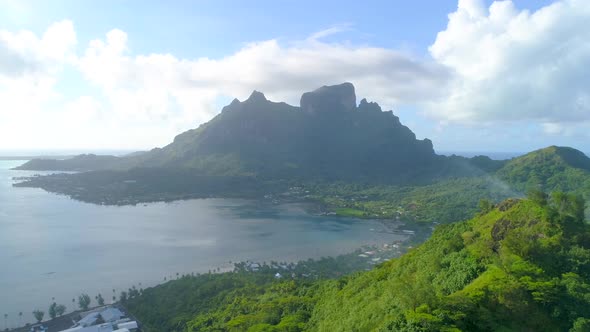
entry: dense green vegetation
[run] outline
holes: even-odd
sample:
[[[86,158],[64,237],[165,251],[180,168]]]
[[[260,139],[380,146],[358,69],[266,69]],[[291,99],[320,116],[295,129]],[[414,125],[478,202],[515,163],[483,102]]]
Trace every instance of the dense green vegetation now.
[[[271,273],[229,273],[186,278],[147,290],[127,303],[130,310],[146,323],[148,330],[191,331],[579,331],[587,331],[590,326],[590,229],[584,220],[584,201],[579,196],[557,193],[550,196],[535,191],[528,200],[510,199],[494,206],[482,204],[488,211],[468,221],[439,226],[428,241],[399,258],[384,263],[372,270],[334,279],[274,279]]]
[[[397,260],[386,263],[379,268],[350,279],[340,289],[319,297],[309,329],[324,331],[353,330],[438,331],[442,330],[487,331],[566,331],[573,327],[575,322],[590,318],[590,272],[588,263],[590,258],[590,232],[583,219],[583,203],[573,196],[556,194],[546,206],[536,202],[511,200],[506,201],[488,213],[465,222],[441,226],[425,244]]]
[[[571,148],[551,146],[547,148],[535,151],[510,161],[502,168],[497,173],[498,177],[508,182],[515,188],[523,192],[530,190],[560,191],[571,192],[586,195],[587,198],[590,193],[590,159],[580,151]]]
[[[590,201],[590,159],[581,152],[571,148],[557,147],[548,147],[506,162],[502,161],[494,161],[486,157],[480,156],[468,160],[457,158],[452,161],[454,169],[466,168],[464,176],[455,175],[449,178],[441,178],[433,183],[405,185],[373,185],[341,182],[310,186],[311,197],[325,205],[328,210],[332,210],[341,215],[372,218],[400,218],[423,222],[437,221],[444,223],[467,219],[477,210],[478,202],[483,199],[498,202],[509,197],[522,197],[530,190],[559,191],[573,192]],[[468,168],[473,167],[488,172],[482,175]]]
[[[313,200],[321,203],[327,211],[335,211],[338,215],[356,217],[411,220],[421,222],[440,222],[444,223],[467,219],[477,211],[477,204],[482,199],[486,199],[496,202],[519,194],[505,185],[488,177],[464,177],[445,180],[427,185],[405,186],[379,185],[368,185],[344,183],[317,185],[311,185],[307,188],[311,193],[309,197]]]
[[[121,300],[142,322],[148,331],[183,331],[187,330],[199,331],[204,330],[219,331],[231,327],[239,330],[241,326],[248,326],[256,322],[264,323],[268,321],[278,324],[286,331],[294,329],[301,330],[309,318],[315,300],[304,295],[308,288],[315,289],[321,280],[340,277],[349,273],[371,267],[371,260],[360,256],[361,250],[349,254],[293,263],[268,262],[263,264],[248,262],[236,263],[233,271],[226,273],[210,273],[198,275],[184,275],[177,279],[156,287],[133,293],[125,293]],[[391,257],[400,251],[383,252],[384,258]],[[363,250],[374,250],[377,248],[366,248]],[[288,312],[289,317],[282,317]],[[252,317],[241,317],[248,314]],[[278,279],[276,273],[282,275]]]
[[[98,171],[70,174],[53,174],[45,176],[32,177],[23,182],[14,185],[17,186],[42,188],[48,191],[67,195],[74,199],[99,204],[115,205],[136,204],[141,202],[168,201],[183,199],[216,197],[237,198],[260,198],[264,193],[281,192],[287,190],[289,183],[280,181],[259,181],[255,178],[250,176],[226,176],[200,175],[188,169],[154,168],[136,168],[131,170],[121,171]]]

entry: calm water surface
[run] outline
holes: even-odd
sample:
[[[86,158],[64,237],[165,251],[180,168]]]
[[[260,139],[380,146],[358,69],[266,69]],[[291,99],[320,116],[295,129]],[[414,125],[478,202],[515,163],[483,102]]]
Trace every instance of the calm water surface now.
[[[8,168],[20,165],[24,161],[0,161],[0,315],[9,314],[9,325],[16,324],[19,310],[29,321],[34,308],[46,310],[52,298],[72,309],[72,298],[83,292],[93,296],[100,293],[109,300],[115,288],[117,293],[134,285],[144,287],[154,285],[177,273],[206,272],[210,269],[230,267],[229,261],[251,260],[256,261],[284,260],[289,261],[335,255],[351,251],[363,245],[389,243],[402,236],[377,232],[385,227],[380,222],[315,216],[308,214],[298,205],[265,205],[249,201],[218,199],[196,200],[120,207],[100,206],[79,202],[38,189],[12,187],[13,177],[33,175],[41,172],[12,171]]]

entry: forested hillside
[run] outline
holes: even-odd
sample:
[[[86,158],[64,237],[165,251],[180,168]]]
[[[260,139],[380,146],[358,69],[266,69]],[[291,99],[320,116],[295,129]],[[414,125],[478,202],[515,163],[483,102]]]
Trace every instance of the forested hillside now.
[[[429,240],[400,258],[389,261],[368,272],[362,272],[344,278],[312,281],[307,279],[278,280],[252,272],[188,277],[149,290],[129,301],[128,307],[145,322],[170,322],[167,328],[172,331],[578,331],[588,331],[590,324],[590,230],[584,219],[584,201],[576,195],[556,193],[549,197],[541,192],[533,192],[528,200],[509,199],[495,206],[484,204],[479,215],[468,221],[439,226]],[[167,302],[173,299],[175,311],[170,312]],[[148,324],[148,330],[157,331],[158,327]]]
[[[542,190],[571,191],[583,194],[590,194],[590,159],[582,152],[572,148],[552,146],[546,148],[534,151],[523,156],[510,161],[496,173],[499,178],[509,183],[515,188],[522,191],[531,190]]]

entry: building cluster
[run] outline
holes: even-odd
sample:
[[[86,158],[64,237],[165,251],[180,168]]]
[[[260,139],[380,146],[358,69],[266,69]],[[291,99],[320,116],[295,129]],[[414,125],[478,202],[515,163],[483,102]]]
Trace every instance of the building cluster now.
[[[80,319],[70,328],[59,332],[131,332],[138,331],[138,323],[135,321],[129,318],[119,309],[115,307],[102,307],[80,314]]]

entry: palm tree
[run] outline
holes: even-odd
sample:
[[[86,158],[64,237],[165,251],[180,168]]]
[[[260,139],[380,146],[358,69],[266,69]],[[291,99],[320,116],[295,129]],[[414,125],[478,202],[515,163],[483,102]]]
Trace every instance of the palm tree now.
[[[5,329],[8,330],[7,324],[8,314],[5,313],[4,315],[5,321]]]
[[[21,312],[23,311],[19,312],[19,326],[23,325],[22,324],[22,318],[23,312]]]

